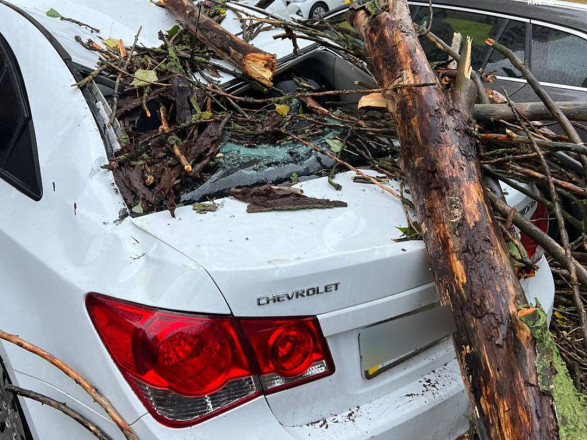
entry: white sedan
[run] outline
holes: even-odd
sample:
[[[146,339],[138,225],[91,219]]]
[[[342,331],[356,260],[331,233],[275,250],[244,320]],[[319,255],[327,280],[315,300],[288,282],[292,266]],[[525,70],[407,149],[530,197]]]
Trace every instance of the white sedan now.
[[[130,43],[141,25],[140,45],[158,46],[157,33],[176,24],[168,12],[143,0],[60,0],[0,0],[0,327],[48,350],[83,374],[113,403],[141,440],[218,439],[284,440],[289,439],[450,439],[467,430],[469,408],[450,336],[453,328],[446,310],[440,306],[422,241],[397,241],[406,222],[401,203],[376,186],[354,183],[349,172],[336,176],[344,190],[335,192],[322,177],[297,184],[307,195],[344,201],[348,207],[325,210],[247,214],[245,204],[229,198],[217,199],[218,211],[200,215],[189,206],[177,207],[175,220],[166,212],[130,216],[110,170],[104,168],[119,142],[108,124],[110,85],[98,78],[83,91],[70,86],[95,67],[96,55],[75,42],[75,36],[97,38],[89,30],[44,14],[51,8],[101,30],[103,37],[114,36]],[[8,382],[44,394],[73,408],[117,440],[123,437],[101,408],[72,381],[44,361],[4,341],[0,345],[0,439],[29,438],[38,440],[91,439],[92,435],[73,420],[34,401],[14,397],[6,388]],[[270,32],[260,34],[253,43],[279,56],[282,66],[320,66],[335,88],[352,81],[361,71],[333,53],[307,44],[293,58],[291,44],[273,39]],[[537,253],[538,275],[523,282],[527,296],[552,309],[554,286],[546,260]],[[519,193],[509,190],[508,203],[530,216],[535,212],[535,203]],[[236,20],[226,20],[225,25],[237,33]]]
[[[291,16],[296,18],[311,19],[317,19],[323,16],[328,12],[342,5],[351,2],[348,0],[286,0],[287,9]]]

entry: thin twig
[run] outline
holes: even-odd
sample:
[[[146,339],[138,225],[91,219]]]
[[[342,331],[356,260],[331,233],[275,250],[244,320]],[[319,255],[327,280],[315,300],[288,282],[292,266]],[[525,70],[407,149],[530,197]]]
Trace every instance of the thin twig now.
[[[516,212],[513,216],[513,224],[517,227],[546,251],[550,256],[561,264],[566,265],[567,259],[564,248],[559,245],[556,241],[546,234],[529,220]],[[496,210],[506,217],[510,214],[511,208],[504,202],[492,193],[488,191],[486,193],[492,204]],[[587,269],[573,258],[572,259],[573,264],[577,272],[577,276],[582,285],[587,286]]]
[[[138,440],[132,429],[112,405],[109,400],[102,395],[93,385],[78,372],[68,365],[50,353],[35,345],[30,343],[16,335],[7,333],[0,329],[0,339],[16,345],[40,357],[53,365],[77,383],[97,404],[103,408],[111,419],[122,432],[127,440]]]
[[[118,76],[117,76],[113,93],[113,102],[112,109],[108,124],[108,127],[111,127],[116,117],[116,112],[118,104],[118,98],[120,82],[123,75],[123,73],[119,72]],[[140,34],[142,30],[142,26],[140,26],[137,33],[136,33],[134,41],[130,51],[129,52],[124,66],[124,70],[128,70],[129,65],[138,40]]]
[[[587,154],[587,146],[579,144],[564,142],[549,141],[534,139],[534,141],[539,147],[562,151],[572,151],[581,154]],[[483,141],[518,144],[530,144],[533,142],[526,137],[517,135],[485,133],[478,135],[478,138]]]
[[[490,38],[484,42],[498,51],[506,57],[518,71],[520,71],[539,98],[543,101],[545,105],[551,112],[553,116],[567,134],[572,142],[579,144],[582,143],[582,140],[569,120],[543,88],[533,74],[517,57],[513,52]],[[581,154],[579,157],[584,168],[587,172],[587,156]]]
[[[568,235],[565,225],[564,219],[562,215],[554,182],[548,165],[544,156],[536,143],[532,143],[532,146],[538,155],[546,177],[554,208],[555,216],[558,224],[561,241],[565,252],[566,259],[565,264],[569,272],[575,305],[579,313],[579,321],[582,329],[584,346],[587,350],[587,315],[581,299],[575,265],[573,263],[573,258]],[[530,140],[533,139],[529,131],[526,126],[522,121],[520,116],[515,107],[515,105],[510,99],[508,93],[504,89],[504,93],[513,112]]]
[[[319,152],[329,157],[335,161],[368,180],[401,201],[410,204],[410,206],[413,206],[412,202],[404,198],[399,194],[390,188],[382,184],[375,179],[353,166],[346,162],[329,152],[316,145],[298,137],[290,133],[282,131],[283,134],[290,137]]]
[[[77,422],[93,434],[97,438],[100,440],[113,440],[108,435],[95,424],[89,420],[80,413],[70,408],[64,403],[59,402],[49,397],[30,390],[24,389],[8,383],[6,390],[14,394],[40,402],[41,404],[49,406],[60,411]]]

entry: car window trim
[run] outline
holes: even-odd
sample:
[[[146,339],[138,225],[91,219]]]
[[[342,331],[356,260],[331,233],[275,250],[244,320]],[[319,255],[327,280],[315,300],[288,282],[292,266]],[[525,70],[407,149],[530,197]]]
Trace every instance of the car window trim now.
[[[570,90],[583,92],[587,91],[587,88],[578,86],[572,86],[554,83],[539,81],[540,85],[549,87],[553,87]],[[517,82],[522,83],[528,83],[524,78],[516,78],[501,76],[496,75],[496,79],[507,81]]]
[[[500,41],[500,39],[509,23],[510,23],[512,19],[507,18],[509,19],[505,19],[503,24],[502,24],[495,37],[494,36],[495,41]],[[486,54],[481,64],[480,68],[484,70],[492,54],[493,54],[494,48],[491,46],[489,51]]]
[[[583,32],[574,29],[559,25],[542,21],[540,20],[535,20],[530,20],[532,25],[537,25],[547,27],[564,32],[571,34],[580,38],[587,41],[587,34]]]
[[[530,19],[518,16],[511,15],[505,14],[489,11],[470,8],[464,7],[445,5],[437,4],[433,4],[433,8],[437,8],[446,9],[464,12],[471,12],[479,14],[488,15],[508,19],[513,19],[527,23],[530,22]],[[423,6],[429,3],[415,2],[409,2],[409,4]]]

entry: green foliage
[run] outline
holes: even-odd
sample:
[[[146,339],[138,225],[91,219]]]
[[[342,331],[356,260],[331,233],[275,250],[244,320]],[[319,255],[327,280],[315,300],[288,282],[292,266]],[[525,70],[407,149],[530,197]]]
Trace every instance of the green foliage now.
[[[103,40],[103,44],[113,50],[118,49],[119,45],[119,39],[113,38],[112,37],[105,40]]]
[[[148,70],[140,69],[135,72],[133,81],[131,82],[131,86],[142,87],[147,85],[150,83],[156,82],[158,79],[156,72],[153,70]]]
[[[166,31],[168,37],[173,38],[180,30],[180,26],[176,24],[173,27]]]
[[[142,206],[140,202],[132,208],[132,212],[139,215],[144,213],[143,207]]]
[[[397,227],[397,228],[403,235],[405,239],[420,239],[421,237],[421,229],[419,224],[417,221],[413,221],[409,226],[405,227]]]
[[[539,307],[526,306],[521,309],[533,309],[530,313],[520,316],[520,320],[527,325],[536,341],[538,384],[542,391],[552,395],[558,420],[560,440],[570,440],[587,439],[587,396],[582,394],[577,391],[570,377],[565,364],[559,354],[554,341],[548,329],[546,313]]]
[[[62,17],[61,14],[54,9],[52,8],[50,8],[46,13],[47,16],[53,18],[60,18]]]
[[[343,148],[343,144],[340,140],[334,139],[326,139],[326,142],[329,146],[332,152],[336,153],[340,152]]]

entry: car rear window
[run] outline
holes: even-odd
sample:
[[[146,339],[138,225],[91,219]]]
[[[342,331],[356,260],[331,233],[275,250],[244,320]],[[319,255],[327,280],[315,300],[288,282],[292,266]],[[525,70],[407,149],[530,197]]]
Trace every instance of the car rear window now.
[[[540,81],[573,86],[587,87],[587,46],[587,41],[575,35],[559,30],[533,24],[532,33],[532,71]]]
[[[0,177],[25,194],[35,200],[39,200],[42,195],[42,189],[33,124],[21,73],[16,59],[5,39],[0,34]]]

